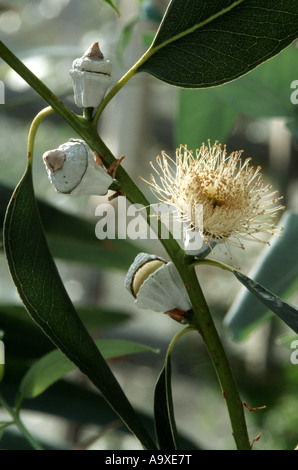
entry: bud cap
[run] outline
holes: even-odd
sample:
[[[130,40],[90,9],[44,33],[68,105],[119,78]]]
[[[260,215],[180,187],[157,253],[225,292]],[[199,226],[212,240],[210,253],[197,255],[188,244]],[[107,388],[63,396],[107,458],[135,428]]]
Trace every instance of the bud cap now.
[[[69,72],[72,79],[74,91],[74,99],[77,106],[81,108],[85,108],[89,107],[96,108],[101,104],[111,80],[112,65],[110,61],[105,59],[99,47],[98,42],[94,42],[88,49],[82,57],[75,59]]]

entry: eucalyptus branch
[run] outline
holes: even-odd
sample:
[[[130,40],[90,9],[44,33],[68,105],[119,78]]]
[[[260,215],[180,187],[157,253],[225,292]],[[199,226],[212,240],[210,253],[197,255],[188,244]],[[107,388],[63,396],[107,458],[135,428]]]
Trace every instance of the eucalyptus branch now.
[[[227,406],[237,448],[245,450],[250,449],[250,445],[247,432],[243,407],[225,352],[215,327],[207,304],[196,275],[194,266],[188,262],[193,259],[186,256],[174,238],[160,240],[177,269],[187,289],[193,308],[193,314],[190,322],[190,326],[199,330],[208,350],[218,377]],[[82,117],[78,116],[67,108],[45,85],[14,56],[4,44],[0,41],[0,53],[2,58],[38,93],[47,101],[51,108],[65,120],[85,141],[92,149],[104,157],[104,163],[110,164],[115,161],[115,157],[97,134],[96,123],[99,116],[108,102],[137,71],[137,63],[110,92],[97,112],[92,122]],[[141,191],[121,166],[117,169],[117,179],[121,186],[121,190],[133,204],[141,204],[148,208],[147,216],[149,221],[149,203]],[[32,134],[32,139],[40,121],[49,111],[44,110],[37,119]]]
[[[234,272],[238,271],[238,272],[240,271],[222,262],[216,260],[203,258],[205,259],[197,259],[191,262],[190,265],[194,267],[202,264],[213,266],[215,266],[233,273]]]

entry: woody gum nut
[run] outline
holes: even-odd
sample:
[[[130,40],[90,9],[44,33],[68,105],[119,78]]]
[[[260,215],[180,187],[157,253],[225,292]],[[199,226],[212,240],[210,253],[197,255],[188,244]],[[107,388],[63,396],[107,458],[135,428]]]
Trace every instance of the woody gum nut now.
[[[89,107],[96,108],[101,104],[111,80],[112,65],[109,60],[105,60],[103,55],[98,46],[98,42],[94,42],[89,48],[82,57],[75,60],[69,73],[72,79],[74,92],[74,99],[77,106],[81,108]]]
[[[136,298],[135,302],[138,307],[143,309],[147,309],[159,312],[165,312],[176,309],[187,311],[191,309],[191,303],[184,285],[175,267],[172,262],[167,263],[162,259],[156,256],[144,253],[140,253],[135,259],[129,270],[125,279],[125,284],[128,289]]]
[[[57,191],[75,197],[83,195],[105,195],[114,179],[94,160],[94,155],[92,151],[85,142],[79,139],[71,139],[70,141],[61,145],[57,149],[46,152],[42,157],[46,166],[49,179]],[[62,154],[65,157],[62,166],[61,164]]]

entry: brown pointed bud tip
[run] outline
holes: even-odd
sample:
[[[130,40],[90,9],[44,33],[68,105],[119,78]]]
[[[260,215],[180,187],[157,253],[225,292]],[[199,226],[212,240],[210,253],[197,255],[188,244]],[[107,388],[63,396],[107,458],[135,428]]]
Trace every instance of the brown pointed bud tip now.
[[[98,42],[94,42],[87,50],[84,54],[84,56],[89,57],[97,57],[101,59],[104,59],[104,56],[101,51],[99,47],[99,46]]]
[[[49,169],[50,171],[54,172],[56,171],[62,167],[66,158],[66,156],[62,151],[57,149],[58,150],[51,150],[47,152],[43,155],[43,159],[46,165]]]

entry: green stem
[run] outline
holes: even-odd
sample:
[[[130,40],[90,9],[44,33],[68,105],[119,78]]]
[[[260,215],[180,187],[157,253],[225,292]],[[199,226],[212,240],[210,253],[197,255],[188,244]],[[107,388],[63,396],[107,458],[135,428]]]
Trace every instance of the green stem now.
[[[229,415],[235,442],[238,450],[250,450],[250,445],[244,413],[244,409],[232,371],[221,341],[215,326],[207,304],[200,287],[195,271],[194,267],[185,265],[176,266],[184,282],[188,287],[188,292],[192,305],[194,313],[190,325],[197,328],[203,339],[210,356],[220,384],[223,398],[225,399]]]
[[[97,110],[94,116],[93,121],[94,126],[96,126],[99,118],[105,108],[110,101],[133,76],[137,73],[138,63],[137,63],[118,81],[105,97],[101,104]]]
[[[44,118],[55,112],[51,106],[45,108],[37,114],[32,122],[29,130],[27,146],[27,151],[28,165],[32,165],[33,159],[33,155],[35,139],[37,131],[40,125]]]
[[[39,94],[53,109],[59,115],[72,127],[81,128],[85,126],[87,127],[91,124],[84,118],[77,115],[66,106],[63,103],[44,83],[27,68],[5,45],[1,40],[0,42],[0,57],[27,82],[29,86]]]
[[[166,385],[167,403],[168,413],[172,436],[176,449],[179,449],[178,442],[178,435],[174,415],[174,409],[172,397],[171,376],[171,355],[174,347],[177,342],[182,336],[190,331],[194,331],[196,329],[191,327],[187,327],[180,331],[174,336],[169,345],[167,351],[165,359],[165,377]]]
[[[190,266],[197,266],[203,264],[213,266],[215,266],[233,273],[233,272],[237,271],[240,272],[239,270],[228,265],[222,262],[216,260],[210,259],[197,259],[199,260],[195,260],[190,263]]]
[[[38,443],[25,426],[21,420],[18,413],[12,408],[10,407],[1,394],[0,395],[0,402],[2,405],[8,412],[12,417],[13,419],[13,423],[18,427],[22,434],[28,441],[30,443],[34,450],[43,450],[43,447]]]
[[[202,291],[195,272],[194,266],[190,262],[194,259],[191,257],[185,257],[185,254],[178,244],[176,240],[171,237],[168,239],[161,239],[160,241],[175,265],[185,285],[188,289],[188,293],[193,307],[193,315],[191,319],[190,326],[199,330],[205,343],[218,377],[222,390],[222,394],[225,399],[229,414],[235,441],[238,449],[245,450],[251,449],[245,420],[243,404],[240,399],[237,387],[227,358]],[[141,204],[148,209],[147,216],[149,225],[153,220],[149,216],[149,208],[150,204],[143,194],[127,174],[121,165],[117,171],[117,178],[120,182],[122,191],[133,204]],[[114,158],[109,150],[97,135],[97,144],[106,156],[109,161]]]
[[[245,450],[250,449],[243,408],[231,369],[202,291],[195,273],[194,266],[189,264],[189,257],[185,257],[184,252],[172,236],[167,239],[162,239],[161,242],[175,265],[187,289],[193,308],[193,315],[191,321],[191,326],[197,328],[201,334],[205,343],[216,371],[227,406],[237,448]],[[115,86],[106,97],[92,122],[80,117],[73,113],[36,77],[0,41],[0,56],[45,99],[50,105],[87,143],[93,150],[104,156],[104,163],[109,165],[115,161],[115,157],[97,134],[96,123],[100,114],[111,99],[137,71],[138,67],[149,57],[145,55]],[[148,222],[153,221],[149,217],[149,202],[121,165],[117,171],[117,179],[121,185],[121,190],[133,204],[141,204],[148,208]]]

